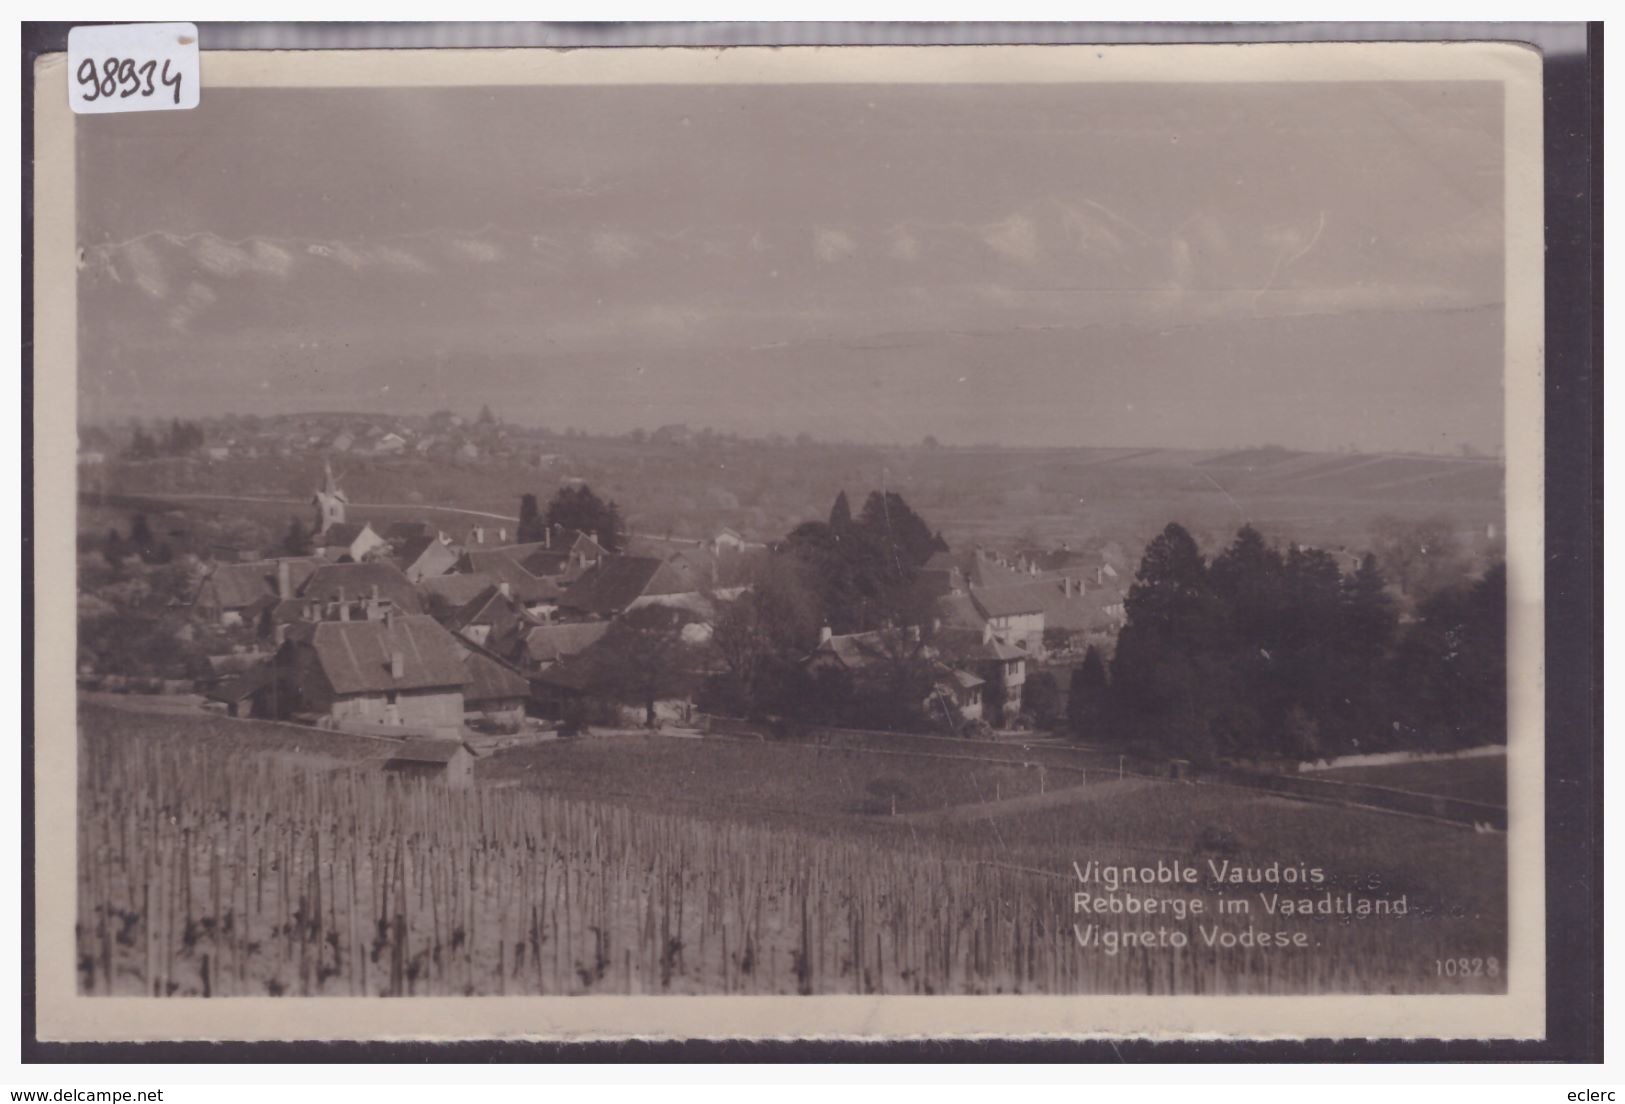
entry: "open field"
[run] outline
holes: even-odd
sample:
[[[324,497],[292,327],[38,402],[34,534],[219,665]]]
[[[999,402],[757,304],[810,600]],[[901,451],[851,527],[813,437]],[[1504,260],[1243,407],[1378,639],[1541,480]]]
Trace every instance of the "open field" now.
[[[1313,777],[1340,782],[1360,782],[1419,793],[1432,794],[1503,806],[1507,803],[1506,756],[1486,756],[1377,766],[1336,768],[1314,773]]]
[[[354,748],[313,769],[308,742],[280,747],[266,727],[89,708],[80,715],[79,970],[86,993],[258,994],[1211,992],[1220,993],[1499,991],[1505,982],[1505,839],[1364,812],[1291,803],[1224,787],[1136,781],[1100,785],[1076,805],[965,823],[925,823],[857,810],[870,771],[940,788],[942,799],[973,800],[988,776],[985,764],[900,760],[866,768],[861,752],[652,738],[547,745],[486,760],[481,774],[535,776],[534,784],[477,786],[472,792],[391,782],[378,770],[344,768]],[[1127,948],[1113,954],[1077,945],[1073,863],[1140,864],[1184,861],[1204,871],[1200,885],[1143,888],[1146,900],[1249,898],[1251,915],[1207,918],[1214,930],[1294,928],[1309,937],[1302,951],[1203,945],[1201,919],[1124,919],[1124,930],[1164,925],[1189,935],[1186,949]],[[1212,880],[1207,863],[1322,867],[1326,892],[1406,904],[1404,915],[1270,917],[1264,893],[1309,894],[1279,882],[1238,888]],[[1495,975],[1440,978],[1434,960],[1463,954],[1497,959]],[[623,791],[614,801],[591,797],[594,776],[604,792]],[[824,815],[782,812],[794,800]]]

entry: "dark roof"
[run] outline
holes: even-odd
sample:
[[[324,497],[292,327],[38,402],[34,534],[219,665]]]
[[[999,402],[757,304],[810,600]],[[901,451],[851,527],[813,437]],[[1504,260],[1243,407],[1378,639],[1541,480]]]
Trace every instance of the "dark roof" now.
[[[585,650],[600,639],[608,631],[609,621],[548,624],[532,628],[524,635],[525,649],[531,661],[538,663],[556,662]]]
[[[869,664],[898,654],[881,633],[872,631],[859,633],[834,635],[819,644],[809,658],[824,654],[832,655],[846,667],[853,670],[861,669]],[[923,656],[931,653],[931,648],[922,647],[918,650]]]
[[[529,681],[517,671],[482,650],[470,648],[464,658],[467,680],[464,687],[464,703],[471,703],[529,697]]]
[[[411,615],[381,620],[357,621],[326,621],[310,625],[303,637],[313,649],[336,693],[345,693],[462,686],[467,677],[454,637],[429,616]],[[399,653],[403,660],[403,675],[397,679],[392,674],[392,656]]]
[[[199,593],[200,599],[206,596],[220,609],[236,609],[251,605],[260,598],[277,596],[279,560],[266,560],[246,563],[218,563],[204,580]],[[300,558],[288,558],[291,587],[296,591],[316,568],[317,561]]]
[[[559,596],[561,589],[556,579],[537,577],[529,572],[504,549],[491,550],[466,550],[459,563],[459,569],[465,573],[485,575],[498,582],[508,582],[513,597],[523,603],[551,601]]]
[[[492,587],[496,580],[492,576],[482,573],[453,573],[453,574],[425,577],[416,584],[421,593],[433,599],[437,598],[454,607],[460,607],[488,588]]]
[[[210,700],[228,703],[240,702],[252,696],[268,684],[270,676],[269,668],[262,666],[229,676],[219,681],[206,691],[204,696]]]
[[[1007,661],[1031,657],[1024,649],[997,639],[985,639],[979,630],[949,629],[940,631],[933,638],[934,650],[944,661],[954,665],[993,661]]]
[[[1012,616],[1025,614],[1042,613],[1046,607],[1046,598],[1031,584],[1019,585],[1006,585],[972,588],[967,594],[981,613],[988,618]]]
[[[368,523],[343,522],[333,524],[324,532],[317,534],[314,538],[315,546],[327,548],[351,546],[367,527]]]
[[[532,624],[532,619],[528,618],[510,597],[504,596],[497,585],[492,585],[443,619],[443,625],[454,632],[460,632],[471,625],[483,624],[491,627],[493,637],[507,633],[520,623]]]
[[[401,570],[388,561],[372,561],[363,563],[327,564],[316,568],[298,592],[300,598],[322,602],[337,601],[341,588],[346,602],[363,600],[371,596],[373,587],[377,587],[379,597],[390,601],[398,610],[414,614],[422,612],[422,605],[417,592]]]
[[[404,572],[425,558],[425,553],[438,551],[437,555],[429,561],[432,567],[435,559],[440,562],[434,573],[443,573],[452,569],[457,562],[458,557],[452,550],[439,541],[438,536],[430,536],[411,538],[399,545],[398,550],[391,558]]]
[[[692,592],[696,587],[682,578],[682,574],[666,562],[650,557],[612,556],[585,572],[560,599],[562,605],[585,612],[606,615],[618,614],[640,597],[669,595]]]
[[[550,549],[543,548],[532,553],[522,561],[521,566],[530,573],[538,577],[550,577],[564,575],[572,565],[568,550]]]
[[[980,630],[986,624],[986,618],[967,593],[945,595],[937,600],[937,612],[944,625],[951,628]]]
[[[419,739],[406,742],[389,757],[385,764],[401,762],[446,765],[461,751],[465,750],[465,746],[461,741],[451,740]]]

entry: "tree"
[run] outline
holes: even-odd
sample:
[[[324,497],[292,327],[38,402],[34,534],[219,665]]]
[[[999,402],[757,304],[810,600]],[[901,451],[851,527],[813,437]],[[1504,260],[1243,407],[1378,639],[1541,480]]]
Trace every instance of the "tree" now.
[[[477,424],[484,426],[490,426],[496,424],[497,420],[488,404],[483,404],[477,418]]]
[[[1024,712],[1030,715],[1036,728],[1041,730],[1055,727],[1062,719],[1061,694],[1057,678],[1049,671],[1039,671],[1027,676],[1023,693]]]
[[[1070,678],[1066,708],[1066,721],[1069,729],[1075,734],[1081,736],[1091,735],[1105,716],[1108,686],[1106,668],[1099,651],[1094,645],[1089,645],[1081,664],[1073,670]]]
[[[1489,743],[1504,743],[1507,735],[1506,577],[1504,564],[1497,563],[1473,584],[1444,588],[1422,602],[1417,619],[1399,645],[1395,657],[1395,679],[1400,691],[1400,731],[1407,741],[1435,748],[1452,748]]]
[[[1419,602],[1435,591],[1458,582],[1465,573],[1460,543],[1452,523],[1439,515],[1418,522],[1385,516],[1376,520],[1371,527],[1373,550],[1383,574],[1398,586],[1409,602]]]
[[[580,657],[587,662],[588,682],[595,692],[644,709],[645,723],[651,726],[656,722],[656,704],[663,699],[688,692],[697,669],[694,648],[683,640],[683,629],[695,619],[687,610],[655,604],[636,608],[613,622],[598,644]]]
[[[529,493],[524,493],[521,500],[516,538],[519,543],[527,543],[544,540],[546,524],[541,517],[536,496]]]
[[[879,545],[883,554],[898,565],[899,570],[920,568],[935,552],[947,550],[924,520],[911,509],[900,493],[875,491],[870,494],[857,521]]]
[[[312,539],[305,526],[297,517],[291,517],[280,548],[285,556],[300,557],[310,555],[312,548]]]
[[[783,709],[800,662],[813,647],[819,626],[815,597],[807,587],[799,562],[788,556],[772,556],[756,571],[750,589],[722,605],[713,627],[711,646],[729,675],[731,692],[725,695],[730,706],[752,716]]]
[[[616,502],[601,500],[585,483],[561,488],[550,502],[545,514],[545,524],[550,527],[576,530],[591,535],[610,553],[619,553],[625,543],[625,525]]]
[[[838,494],[831,509],[828,520],[829,529],[838,534],[850,528],[853,520],[849,501],[843,488]]]

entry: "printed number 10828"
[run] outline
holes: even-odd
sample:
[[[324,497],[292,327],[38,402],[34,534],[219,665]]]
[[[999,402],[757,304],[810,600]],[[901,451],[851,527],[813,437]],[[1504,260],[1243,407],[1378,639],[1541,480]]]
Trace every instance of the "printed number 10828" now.
[[[1495,956],[1487,957],[1456,957],[1435,960],[1437,976],[1449,977],[1498,977],[1501,972],[1501,964]]]

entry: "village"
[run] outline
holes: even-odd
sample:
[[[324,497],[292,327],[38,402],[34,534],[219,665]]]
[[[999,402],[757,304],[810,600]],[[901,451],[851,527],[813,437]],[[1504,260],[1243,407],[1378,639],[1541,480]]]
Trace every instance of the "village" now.
[[[205,709],[227,718],[261,718],[402,741],[389,767],[468,782],[472,752],[588,732],[590,726],[697,732],[738,702],[720,702],[706,687],[729,676],[728,622],[759,582],[773,573],[774,549],[725,526],[702,539],[572,528],[545,519],[531,499],[516,524],[480,519],[453,533],[441,521],[401,520],[379,525],[355,517],[349,497],[329,458],[310,497],[308,553],[242,560],[187,558],[166,566],[196,583],[171,601],[214,646],[186,679]],[[875,690],[919,699],[902,704],[915,723],[947,735],[1021,733],[1056,722],[1059,707],[1053,687],[1034,713],[1023,693],[1037,667],[1077,662],[1091,646],[1107,653],[1123,618],[1124,575],[1109,562],[1063,545],[1013,554],[984,548],[930,551],[913,582],[926,612],[905,623],[893,614],[858,632],[813,625],[790,657],[810,694],[833,677],[857,684],[887,682],[901,662],[926,675]],[[80,681],[91,688],[130,684],[86,663]],[[597,501],[589,488],[566,483],[547,513],[582,496]]]

